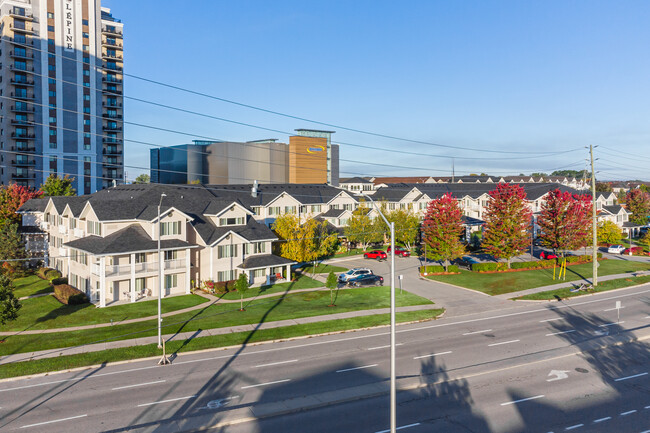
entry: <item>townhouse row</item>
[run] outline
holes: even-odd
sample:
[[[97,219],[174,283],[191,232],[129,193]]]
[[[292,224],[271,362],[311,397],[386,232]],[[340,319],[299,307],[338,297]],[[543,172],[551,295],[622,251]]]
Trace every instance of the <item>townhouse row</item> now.
[[[121,301],[131,302],[157,296],[160,289],[163,296],[185,293],[207,281],[220,282],[234,280],[244,272],[252,285],[261,285],[290,278],[292,261],[274,254],[274,245],[279,240],[270,227],[281,214],[293,214],[301,218],[319,217],[341,233],[353,211],[369,199],[342,189],[326,185],[275,184],[267,185],[122,185],[80,197],[55,197],[29,200],[19,211],[23,218],[23,227],[32,248],[43,248],[47,263],[68,277],[70,284],[86,292],[92,301],[102,306]],[[478,225],[494,185],[442,184],[394,184],[375,191],[372,199],[389,210],[408,209],[422,217],[430,200],[451,192],[459,201],[465,215]],[[615,194],[600,194],[596,201],[600,214],[623,226],[627,221],[627,212],[615,203]],[[533,212],[538,212],[546,194],[558,185],[524,185]],[[378,216],[373,208],[370,217]],[[37,243],[39,233],[44,242]]]

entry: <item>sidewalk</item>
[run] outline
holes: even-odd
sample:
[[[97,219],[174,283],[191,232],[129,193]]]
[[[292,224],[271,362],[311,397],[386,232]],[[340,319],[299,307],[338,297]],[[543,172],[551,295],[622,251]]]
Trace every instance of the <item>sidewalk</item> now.
[[[510,299],[531,294],[532,294],[565,288],[571,288],[580,286],[583,283],[592,283],[591,279],[585,279],[563,282],[551,285],[538,287],[530,289],[502,294],[493,296],[493,298],[506,299]],[[597,277],[599,281],[605,281],[629,277],[633,277],[639,275],[648,275],[648,272],[641,271],[637,272],[602,276]]]
[[[294,325],[314,323],[325,321],[389,313],[391,308],[378,309],[346,312],[327,315],[282,320],[258,324],[252,324],[210,329],[163,335],[165,341],[175,341],[210,336],[229,334],[237,332],[255,332],[260,330],[277,328]],[[73,347],[15,354],[0,357],[0,365],[16,362],[93,352],[111,349],[145,345],[156,344],[158,340],[158,336],[148,336],[146,337],[114,341],[110,341]],[[403,312],[438,309],[440,306],[432,304],[414,306],[398,307],[396,312]]]

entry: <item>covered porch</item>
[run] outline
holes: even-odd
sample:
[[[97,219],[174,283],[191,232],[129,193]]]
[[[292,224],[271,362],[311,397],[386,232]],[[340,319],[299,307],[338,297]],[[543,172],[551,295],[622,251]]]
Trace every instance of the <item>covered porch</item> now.
[[[271,254],[265,254],[263,255],[257,255],[248,257],[237,267],[247,273],[250,286],[260,286],[273,284],[277,282],[287,281],[291,279],[291,266],[297,262]]]

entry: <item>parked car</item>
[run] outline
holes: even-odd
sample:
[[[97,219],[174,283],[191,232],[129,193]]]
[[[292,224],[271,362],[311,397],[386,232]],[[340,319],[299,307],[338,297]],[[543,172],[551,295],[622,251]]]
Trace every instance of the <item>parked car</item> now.
[[[374,250],[376,251],[372,251],[364,253],[364,259],[370,259],[383,260],[387,258],[387,256],[386,252],[379,250]]]
[[[607,252],[613,254],[621,254],[625,251],[625,247],[622,245],[616,244],[618,245],[612,245],[608,247]]]
[[[453,261],[453,264],[466,269],[471,270],[472,265],[475,264],[480,263],[478,260],[470,256],[464,256],[462,257],[457,259]]]
[[[396,256],[405,257],[409,257],[411,252],[400,247],[396,247],[395,250],[395,254]],[[390,254],[391,250],[391,249],[390,245],[385,253]]]
[[[624,250],[622,254],[625,255],[643,254],[643,247],[642,247],[636,246],[638,247],[627,248]]]
[[[540,259],[544,260],[548,260],[557,259],[558,257],[557,255],[551,252],[540,251]]]
[[[367,275],[372,274],[372,271],[366,268],[355,268],[339,275],[338,280],[341,283],[347,282],[349,280],[360,275]]]
[[[375,286],[379,286],[383,285],[383,281],[384,281],[383,277],[377,275],[371,274],[366,275],[360,275],[348,281],[347,284],[355,287],[370,286],[374,285]]]

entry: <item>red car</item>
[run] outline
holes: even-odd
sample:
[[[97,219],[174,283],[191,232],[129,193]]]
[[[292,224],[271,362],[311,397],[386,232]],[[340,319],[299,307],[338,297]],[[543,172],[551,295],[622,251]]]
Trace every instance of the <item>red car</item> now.
[[[372,251],[364,253],[364,259],[369,259],[384,260],[388,257],[387,256],[386,252],[378,250],[374,251]]]
[[[410,252],[400,247],[396,247],[395,250],[395,255],[397,256],[404,257],[408,257],[410,256]],[[391,251],[391,247],[389,246],[386,252],[388,253],[386,254],[390,254]]]
[[[557,259],[558,257],[557,255],[551,252],[547,252],[543,251],[540,254],[540,259],[545,260]]]

